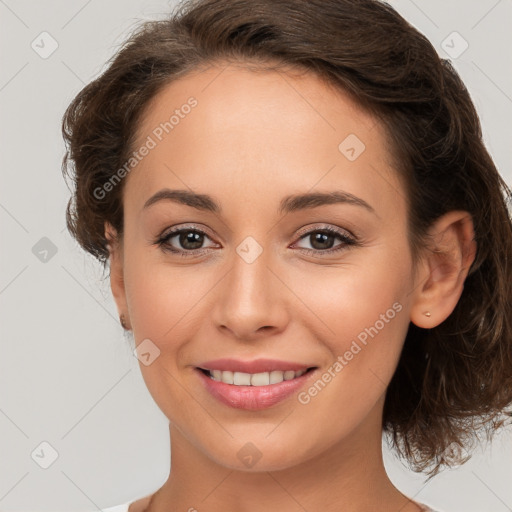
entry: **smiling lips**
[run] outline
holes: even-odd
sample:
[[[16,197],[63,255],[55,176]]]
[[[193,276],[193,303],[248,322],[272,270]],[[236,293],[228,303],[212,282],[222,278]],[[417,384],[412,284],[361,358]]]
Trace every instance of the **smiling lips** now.
[[[217,359],[219,360],[205,362],[196,368],[207,390],[215,397],[225,404],[235,408],[253,410],[260,410],[271,406],[286,398],[303,385],[305,381],[316,367],[284,361],[265,359],[246,362],[232,359]]]
[[[277,384],[286,380],[291,380],[304,374],[306,370],[295,371],[291,370],[285,371],[276,370],[269,372],[251,373],[216,370],[212,370],[208,372],[212,380],[219,381],[229,384],[239,386],[264,386],[266,385]]]

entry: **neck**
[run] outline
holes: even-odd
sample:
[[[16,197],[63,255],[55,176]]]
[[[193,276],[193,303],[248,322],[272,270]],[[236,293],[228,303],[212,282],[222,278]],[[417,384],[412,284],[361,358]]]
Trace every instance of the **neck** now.
[[[166,482],[153,497],[147,512],[194,511],[224,512],[228,511],[247,512],[265,512],[269,510],[279,510],[283,512],[295,512],[300,509],[307,510],[321,510],[325,512],[368,512],[376,510],[383,512],[417,512],[421,509],[396,489],[387,476],[382,459],[382,443],[381,416],[377,414],[376,421],[364,421],[349,438],[304,462],[286,469],[275,471],[242,471],[224,466],[208,457],[184,437],[180,430],[170,424],[171,448],[171,471]]]

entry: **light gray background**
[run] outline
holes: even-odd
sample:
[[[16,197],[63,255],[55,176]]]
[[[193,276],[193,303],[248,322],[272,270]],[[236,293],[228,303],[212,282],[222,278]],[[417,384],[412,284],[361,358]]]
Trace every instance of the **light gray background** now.
[[[64,212],[69,193],[59,171],[64,148],[60,132],[61,117],[68,103],[85,84],[98,75],[126,34],[140,19],[163,18],[175,2],[132,0],[47,1],[0,0],[0,113],[1,145],[0,234],[2,243],[0,275],[1,348],[0,375],[0,509],[5,512],[59,510],[91,511],[130,501],[155,491],[167,478],[169,466],[168,421],[154,403],[143,382],[138,363],[118,323],[116,310],[99,265],[81,251],[65,230]],[[447,57],[442,41],[452,46],[451,53],[462,49],[463,40],[446,37],[456,30],[470,45],[463,54],[452,59],[470,90],[483,124],[486,144],[508,184],[512,183],[511,154],[512,75],[511,50],[512,0],[432,0],[428,2],[402,0],[390,2],[397,10],[429,38],[442,56]],[[403,492],[446,512],[512,512],[512,430],[507,430],[460,469],[444,472],[426,485],[423,477],[409,471],[384,449],[389,476]],[[42,32],[46,31],[59,43],[55,53],[44,59],[30,47],[33,41],[48,52],[51,41]],[[59,456],[47,470],[40,466],[50,461],[52,448]],[[43,253],[49,242],[39,240],[45,236],[58,252]]]

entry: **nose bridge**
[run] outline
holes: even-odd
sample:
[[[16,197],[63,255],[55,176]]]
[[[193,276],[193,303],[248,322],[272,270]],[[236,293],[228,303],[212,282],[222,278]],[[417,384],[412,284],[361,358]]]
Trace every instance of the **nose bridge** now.
[[[233,255],[233,269],[232,276],[234,288],[242,301],[250,303],[256,300],[264,300],[268,302],[271,294],[268,269],[270,254],[268,248],[264,248],[255,238],[248,236],[237,246]]]
[[[272,252],[257,241],[255,237],[247,236],[238,246],[234,247],[231,263],[231,270],[223,280],[216,302],[214,319],[218,327],[227,328],[238,337],[248,339],[256,335],[257,331],[263,327],[282,328],[284,319],[283,303],[279,297],[279,285],[282,287],[268,267],[272,267]]]

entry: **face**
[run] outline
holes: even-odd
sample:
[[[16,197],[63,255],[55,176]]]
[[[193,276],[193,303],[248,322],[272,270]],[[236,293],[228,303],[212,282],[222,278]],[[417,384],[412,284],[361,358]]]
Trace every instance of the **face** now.
[[[240,454],[242,448],[263,454],[256,469],[280,470],[342,446],[362,442],[362,433],[380,432],[384,394],[396,367],[409,323],[413,284],[404,189],[392,164],[383,128],[344,93],[331,88],[312,75],[250,70],[220,65],[192,73],[167,86],[150,103],[141,122],[134,151],[146,145],[145,155],[126,178],[123,195],[125,221],[123,241],[112,261],[112,288],[120,311],[128,318],[136,343],[150,354],[140,368],[151,395],[172,424],[203,455],[226,467],[249,469]],[[248,362],[264,358],[315,369],[285,383],[293,391],[283,392],[284,384],[270,384],[256,396],[255,389],[222,383],[211,392],[201,368],[209,361],[227,358]],[[190,194],[179,200],[177,190]]]

